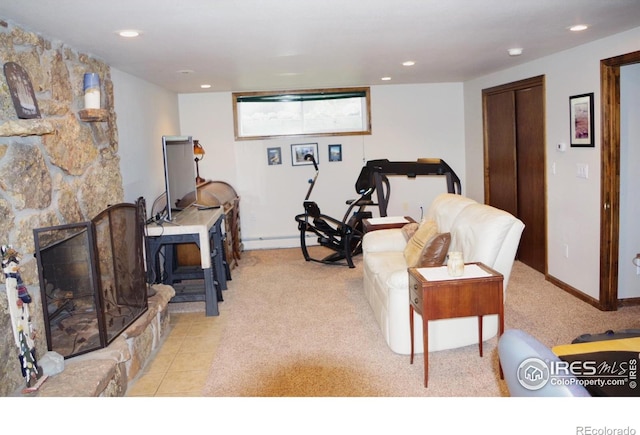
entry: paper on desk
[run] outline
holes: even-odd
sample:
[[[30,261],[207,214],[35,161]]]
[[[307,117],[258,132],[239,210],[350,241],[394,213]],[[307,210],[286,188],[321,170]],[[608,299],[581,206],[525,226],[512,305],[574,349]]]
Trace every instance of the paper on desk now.
[[[399,216],[394,216],[390,217],[368,218],[369,223],[373,225],[390,224],[405,223],[409,223],[409,222],[405,217]]]
[[[459,277],[453,277],[449,275],[446,266],[436,267],[418,268],[418,272],[429,281],[438,281],[473,278],[488,277],[492,275],[475,264],[469,264],[465,266],[463,275]]]

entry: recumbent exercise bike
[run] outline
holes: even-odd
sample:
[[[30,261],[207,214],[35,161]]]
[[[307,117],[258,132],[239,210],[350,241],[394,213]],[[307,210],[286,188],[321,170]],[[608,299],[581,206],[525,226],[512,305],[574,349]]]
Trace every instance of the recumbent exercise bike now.
[[[295,216],[300,234],[301,250],[306,261],[313,261],[328,264],[346,265],[350,268],[354,268],[353,257],[362,252],[362,239],[364,234],[362,219],[373,217],[372,213],[365,210],[369,206],[378,206],[371,200],[371,195],[376,189],[376,182],[384,184],[382,197],[388,200],[390,188],[389,182],[386,176],[378,177],[374,180],[374,175],[368,166],[363,167],[355,185],[356,191],[360,196],[358,199],[346,201],[349,206],[341,221],[321,213],[317,203],[309,199],[319,173],[318,166],[312,154],[306,154],[304,159],[312,162],[316,172],[314,178],[309,181],[310,185],[303,203],[305,213]],[[320,259],[312,257],[307,246],[307,233],[316,234],[318,245],[328,248],[334,252]]]

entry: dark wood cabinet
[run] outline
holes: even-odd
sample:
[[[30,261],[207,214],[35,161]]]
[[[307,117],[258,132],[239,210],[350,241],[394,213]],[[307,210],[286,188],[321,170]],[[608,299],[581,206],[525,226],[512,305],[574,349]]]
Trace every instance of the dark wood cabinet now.
[[[226,261],[230,269],[235,268],[240,260],[243,249],[241,236],[240,215],[240,198],[233,187],[228,183],[221,181],[206,181],[197,186],[196,197],[196,204],[204,206],[220,206],[225,214],[224,223],[225,229],[224,234],[224,245]],[[176,245],[176,259],[178,267],[200,265],[200,254],[197,245],[193,244]],[[192,203],[194,191],[181,199],[186,203]]]

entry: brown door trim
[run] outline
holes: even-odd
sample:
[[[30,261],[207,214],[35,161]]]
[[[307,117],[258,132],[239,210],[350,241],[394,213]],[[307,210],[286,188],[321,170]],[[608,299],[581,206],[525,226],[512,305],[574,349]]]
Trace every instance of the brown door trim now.
[[[604,310],[616,310],[618,306],[618,275],[620,184],[620,68],[625,65],[640,63],[640,51],[601,60],[600,64],[601,76],[601,207],[600,260],[600,274],[599,309]]]

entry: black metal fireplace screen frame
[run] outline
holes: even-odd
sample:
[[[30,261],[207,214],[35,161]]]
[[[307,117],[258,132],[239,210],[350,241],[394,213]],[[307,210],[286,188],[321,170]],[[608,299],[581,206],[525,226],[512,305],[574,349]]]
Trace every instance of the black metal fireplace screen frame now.
[[[144,199],[140,198],[135,204],[123,203],[110,206],[88,222],[33,229],[48,349],[68,358],[106,347],[148,309],[146,276],[144,264],[144,230],[146,213]]]

